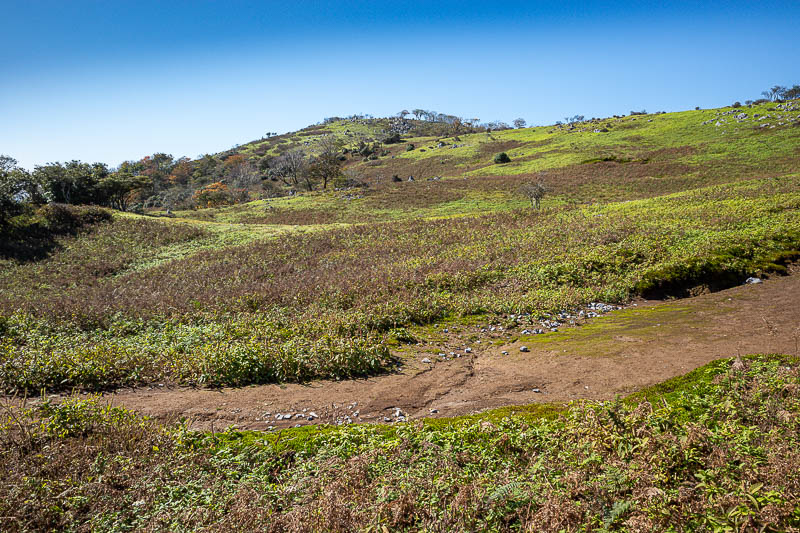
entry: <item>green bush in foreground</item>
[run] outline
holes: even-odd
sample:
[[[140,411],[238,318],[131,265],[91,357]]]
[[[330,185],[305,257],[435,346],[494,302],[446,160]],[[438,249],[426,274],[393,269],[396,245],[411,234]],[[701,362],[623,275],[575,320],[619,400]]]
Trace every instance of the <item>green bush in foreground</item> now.
[[[5,409],[0,428],[0,513],[5,531],[73,530],[116,531],[140,530],[377,531],[796,531],[800,530],[800,369],[796,357],[755,356],[736,361],[722,360],[622,401],[575,403],[558,416],[485,414],[474,417],[386,426],[346,426],[265,434],[253,432],[196,433],[179,426],[163,426],[119,409],[104,407],[98,399],[71,399],[59,405]]]

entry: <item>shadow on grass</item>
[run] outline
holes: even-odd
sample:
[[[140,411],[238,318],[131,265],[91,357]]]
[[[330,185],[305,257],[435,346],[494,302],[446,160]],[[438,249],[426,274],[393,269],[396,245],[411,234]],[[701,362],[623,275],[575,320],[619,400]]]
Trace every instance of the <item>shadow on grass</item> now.
[[[60,248],[57,237],[75,235],[87,226],[111,220],[112,216],[109,211],[98,207],[73,206],[61,204],[49,204],[33,212],[28,212],[11,220],[9,224],[0,226],[0,259],[11,260],[21,263],[42,261]]]

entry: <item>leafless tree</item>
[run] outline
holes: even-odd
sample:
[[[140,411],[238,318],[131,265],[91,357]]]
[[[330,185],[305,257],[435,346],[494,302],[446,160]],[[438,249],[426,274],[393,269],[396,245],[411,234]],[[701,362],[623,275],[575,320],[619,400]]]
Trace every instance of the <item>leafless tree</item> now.
[[[314,181],[321,181],[323,189],[327,188],[328,183],[332,182],[340,173],[340,159],[341,143],[334,135],[324,135],[318,142],[315,153],[305,173],[307,188],[308,186],[310,191]]]
[[[785,92],[786,94],[787,88],[783,86],[776,85],[771,88],[767,91],[762,91],[762,96],[772,101],[778,100],[782,98]]]
[[[287,185],[294,187],[298,187],[303,176],[307,165],[306,154],[301,150],[291,150],[281,155],[271,162],[270,175],[279,179]]]
[[[519,191],[522,195],[529,199],[532,208],[539,209],[541,200],[542,200],[546,193],[547,189],[542,182],[537,182],[535,183],[526,183],[519,187]]]
[[[233,166],[230,170],[228,176],[230,183],[233,188],[247,190],[261,182],[261,175],[257,168],[251,161],[244,160],[238,164]]]

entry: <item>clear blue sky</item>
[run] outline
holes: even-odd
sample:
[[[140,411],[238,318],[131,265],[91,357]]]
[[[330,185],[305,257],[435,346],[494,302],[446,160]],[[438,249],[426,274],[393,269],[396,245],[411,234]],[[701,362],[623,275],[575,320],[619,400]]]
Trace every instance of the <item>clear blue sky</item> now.
[[[414,106],[462,116],[510,121],[521,116],[533,124],[549,124],[567,115],[606,116],[645,108],[650,111],[719,106],[755,97],[770,85],[800,83],[800,3],[796,1],[693,2],[452,1],[448,0],[402,1],[166,1],[0,0],[3,23],[0,32],[0,152],[17,158],[23,166],[75,159],[115,164],[159,151],[193,157],[261,137],[266,131],[292,131],[332,115],[368,113],[381,117]]]

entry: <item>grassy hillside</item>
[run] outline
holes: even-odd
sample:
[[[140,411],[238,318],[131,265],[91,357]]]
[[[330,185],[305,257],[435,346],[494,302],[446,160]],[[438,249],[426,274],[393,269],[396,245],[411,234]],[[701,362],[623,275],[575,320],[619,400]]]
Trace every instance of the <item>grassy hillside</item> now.
[[[51,204],[7,220],[0,245],[0,386],[7,394],[0,417],[0,528],[4,531],[256,530],[263,531],[383,531],[446,530],[497,531],[800,531],[799,370],[797,358],[775,355],[720,361],[619,401],[511,407],[465,417],[379,425],[310,426],[273,432],[193,432],[184,423],[156,422],[86,395],[27,403],[19,397],[50,391],[99,391],[150,383],[216,386],[355,378],[413,366],[407,345],[447,325],[497,324],[514,341],[546,342],[553,334],[529,335],[541,320],[592,302],[624,303],[635,297],[682,297],[742,284],[749,275],[781,275],[800,254],[800,102],[604,119],[568,125],[450,135],[422,122],[371,157],[347,153],[343,164],[354,185],[217,208],[142,215]],[[359,119],[333,122],[242,146],[221,156],[241,155],[253,164],[334,133],[352,143],[388,135],[397,122]],[[539,181],[548,189],[540,209],[532,209],[518,188]],[[494,164],[498,152],[507,152],[511,162]]]
[[[326,377],[344,377],[380,371],[393,363],[387,346],[395,328],[432,322],[449,316],[529,314],[534,318],[596,300],[620,302],[638,293],[677,294],[697,285],[728,286],[741,283],[747,275],[782,270],[782,264],[796,257],[800,232],[800,176],[745,181],[650,199],[590,206],[527,210],[478,216],[365,225],[255,239],[248,243],[213,248],[203,243],[218,237],[187,224],[121,217],[71,238],[76,241],[43,260],[7,267],[0,276],[3,295],[2,384],[8,389],[104,387],[166,379],[183,383],[242,384]],[[130,233],[141,236],[147,230],[159,236],[134,243]]]
[[[592,301],[623,302],[634,296],[683,296],[697,286],[712,290],[741,283],[749,275],[781,271],[800,251],[800,104],[792,103],[604,119],[587,123],[464,135],[454,138],[418,138],[409,152],[401,142],[378,160],[348,161],[347,166],[371,175],[368,187],[311,193],[217,209],[177,212],[173,218],[118,214],[54,231],[58,216],[76,218],[82,215],[47,212],[19,217],[0,261],[0,386],[8,391],[111,387],[165,380],[185,384],[237,385],[365,375],[385,371],[399,362],[391,350],[404,335],[403,328],[477,314],[505,323],[513,313],[518,329],[539,318]],[[530,209],[516,189],[532,179],[543,181],[549,189],[541,210]],[[335,121],[286,142],[353,127]],[[415,173],[416,180],[396,182],[386,177],[391,173]],[[511,163],[492,164],[492,156],[501,149],[510,155]],[[256,154],[264,146],[248,145],[239,150]]]
[[[727,108],[605,119],[571,125],[550,126],[452,136],[408,138],[397,144],[383,146],[388,154],[371,160],[349,154],[343,168],[366,180],[369,188],[280,198],[222,209],[187,212],[182,216],[260,223],[311,224],[337,222],[353,223],[426,217],[465,215],[525,207],[527,201],[516,191],[521,184],[534,180],[541,181],[550,189],[544,205],[640,199],[715,184],[799,172],[800,101],[781,104],[771,103],[742,108]],[[334,123],[305,130],[308,136],[271,139],[287,149],[313,144],[324,134],[342,135],[349,123]],[[492,162],[495,154],[505,151],[512,162],[498,165]],[[375,126],[370,139],[380,138],[380,126]],[[403,182],[392,181],[396,174]]]
[[[721,360],[623,400],[489,412],[479,416],[383,426],[350,426],[309,428],[272,435],[254,432],[195,433],[180,424],[163,425],[93,399],[75,398],[62,403],[7,408],[0,417],[0,514],[4,530],[117,531],[141,530],[334,531],[796,531],[800,526],[800,416],[798,360],[783,356],[758,356],[737,360]]]

